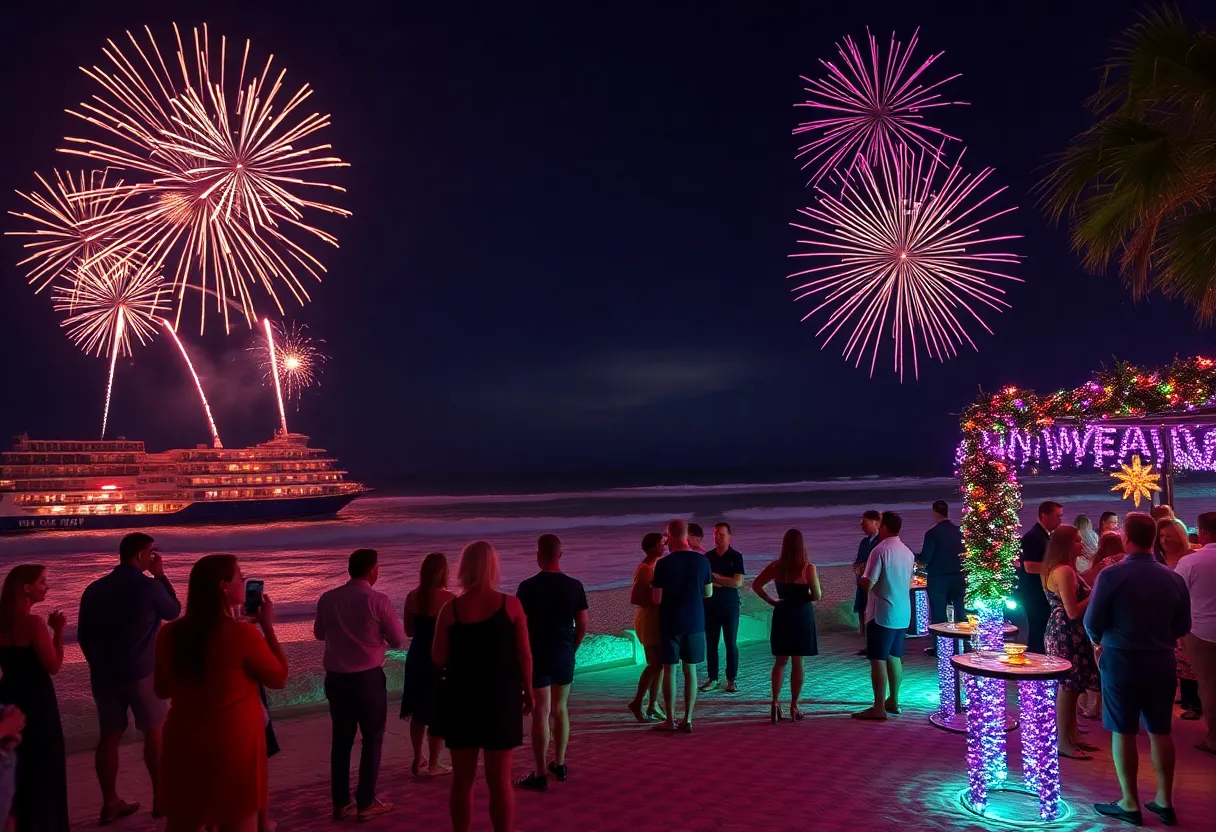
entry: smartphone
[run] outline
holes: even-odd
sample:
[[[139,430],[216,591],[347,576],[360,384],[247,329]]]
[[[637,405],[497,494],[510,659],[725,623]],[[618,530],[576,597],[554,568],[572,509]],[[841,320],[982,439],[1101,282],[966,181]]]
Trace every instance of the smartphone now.
[[[255,616],[261,607],[264,587],[264,581],[251,579],[246,582],[245,588],[246,590],[245,613],[250,616]]]

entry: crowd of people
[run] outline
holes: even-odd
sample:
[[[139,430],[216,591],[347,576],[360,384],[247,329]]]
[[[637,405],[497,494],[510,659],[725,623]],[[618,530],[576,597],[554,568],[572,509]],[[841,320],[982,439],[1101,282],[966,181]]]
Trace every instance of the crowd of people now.
[[[568,779],[569,700],[578,649],[588,630],[588,599],[581,582],[562,572],[562,541],[548,533],[537,542],[537,571],[511,595],[499,591],[500,563],[493,545],[480,540],[463,547],[456,572],[459,594],[449,588],[449,562],[442,553],[428,553],[399,618],[390,597],[376,589],[380,558],[374,549],[356,549],[348,559],[349,581],[323,594],[317,604],[313,635],[324,644],[324,686],[331,722],[332,819],[376,819],[394,808],[376,791],[389,706],[385,651],[408,643],[399,716],[408,722],[416,777],[451,777],[449,806],[453,830],[470,828],[473,784],[482,758],[494,830],[513,830],[515,788],[541,792]],[[133,715],[152,788],[152,815],[166,819],[168,832],[272,832],[267,758],[278,751],[265,690],[285,687],[289,668],[275,631],[274,603],[258,586],[249,589],[235,555],[202,556],[191,568],[184,611],[150,535],[136,532],[121,539],[118,566],[84,590],[76,634],[88,667],[99,727],[95,758],[102,826],[139,811],[118,792],[119,745]],[[1093,759],[1077,714],[1100,719],[1110,732],[1122,798],[1095,808],[1104,815],[1140,823],[1135,736],[1142,723],[1150,736],[1158,790],[1146,808],[1173,824],[1171,727],[1175,692],[1180,689],[1184,719],[1206,719],[1208,731],[1196,747],[1216,757],[1216,511],[1200,515],[1194,540],[1168,507],[1100,519],[1097,531],[1086,517],[1063,525],[1063,506],[1049,500],[1021,541],[1017,589],[1030,650],[1067,658],[1073,665],[1056,698],[1060,756]],[[713,527],[713,549],[702,551],[702,527],[676,518],[661,532],[646,534],[630,594],[645,662],[628,712],[659,732],[692,734],[698,692],[713,690],[738,692],[738,637],[745,569],[725,521]],[[65,743],[52,678],[63,664],[65,616],[56,610],[44,619],[31,610],[48,594],[45,567],[25,564],[8,572],[0,596],[0,814],[16,832],[64,832],[68,829]],[[899,714],[905,635],[912,621],[913,575],[923,573],[933,623],[965,614],[964,538],[941,500],[918,555],[899,538],[904,521],[896,512],[865,511],[855,565],[858,612],[874,700],[853,718],[879,722]],[[804,659],[819,654],[814,603],[824,597],[820,578],[797,528],[785,532],[779,554],[751,581],[752,592],[772,607],[770,723],[803,720]],[[513,750],[524,744],[522,717],[529,717],[532,770],[512,782]],[[350,761],[356,735],[362,739],[356,786],[351,790]],[[676,714],[676,675],[683,679],[682,713]],[[789,672],[788,710],[779,700]],[[452,766],[440,762],[446,745]]]

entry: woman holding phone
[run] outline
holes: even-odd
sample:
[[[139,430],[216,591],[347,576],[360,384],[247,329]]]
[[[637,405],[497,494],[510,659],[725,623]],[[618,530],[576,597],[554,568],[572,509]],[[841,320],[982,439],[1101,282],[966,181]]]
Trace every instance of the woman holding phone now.
[[[157,695],[171,702],[164,729],[161,781],[168,832],[195,832],[207,826],[218,832],[257,832],[260,811],[268,804],[268,775],[265,725],[259,685],[278,690],[286,685],[288,667],[273,628],[273,604],[264,594],[255,616],[263,635],[252,624],[234,619],[232,611],[246,603],[246,585],[235,555],[217,554],[203,557],[191,569],[185,616],[162,627],[157,639],[154,678]]]

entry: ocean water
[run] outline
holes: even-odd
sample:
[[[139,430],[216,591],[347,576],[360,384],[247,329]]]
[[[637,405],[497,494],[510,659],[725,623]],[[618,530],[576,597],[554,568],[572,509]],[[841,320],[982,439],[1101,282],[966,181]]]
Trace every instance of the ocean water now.
[[[283,620],[310,617],[321,592],[344,581],[347,555],[357,547],[376,547],[381,557],[380,588],[400,604],[416,580],[421,561],[427,552],[440,551],[448,555],[453,575],[461,547],[475,539],[489,539],[501,554],[504,588],[511,589],[535,571],[535,538],[550,531],[563,538],[563,568],[593,590],[627,585],[641,556],[640,538],[677,516],[702,523],[709,535],[712,524],[723,519],[732,525],[735,547],[743,553],[748,572],[754,574],[777,553],[783,532],[794,526],[803,532],[812,561],[823,566],[850,563],[856,550],[860,513],[869,508],[897,510],[904,518],[904,538],[915,551],[931,521],[928,505],[937,498],[949,500],[957,517],[957,480],[944,477],[836,480],[815,482],[643,487],[528,494],[457,496],[367,496],[350,505],[337,518],[276,524],[152,529],[169,575],[183,597],[190,565],[205,552],[229,552],[239,555],[245,576],[262,579]],[[114,566],[120,532],[70,532],[0,537],[0,572],[28,561],[47,565],[50,594],[42,610],[63,609],[72,625],[83,587]],[[1033,522],[1033,504],[1050,497],[1065,503],[1066,521],[1083,512],[1095,520],[1104,509],[1126,513],[1132,505],[1109,493],[1110,479],[1090,477],[1028,479],[1024,493],[1023,523]],[[1192,525],[1198,512],[1216,507],[1216,485],[1188,482],[1179,486],[1176,509]]]

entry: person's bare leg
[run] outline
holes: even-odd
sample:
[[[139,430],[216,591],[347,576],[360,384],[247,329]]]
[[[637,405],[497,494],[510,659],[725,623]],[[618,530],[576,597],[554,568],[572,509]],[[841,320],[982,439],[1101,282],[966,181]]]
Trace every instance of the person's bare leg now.
[[[661,701],[661,682],[663,667],[657,658],[652,665],[652,674],[649,686],[649,699],[648,712],[657,712],[659,706]]]
[[[159,813],[160,805],[159,774],[162,744],[162,726],[157,726],[144,731],[144,738],[143,753],[145,765],[151,782],[153,799],[152,806],[154,812]]]
[[[107,813],[122,802],[117,793],[116,786],[117,775],[119,766],[119,747],[123,736],[121,732],[109,732],[100,736],[95,752],[95,768],[102,794],[102,811]]]
[[[648,690],[650,697],[649,710],[654,712],[659,700],[659,685],[661,681],[662,665],[657,662],[651,662],[648,654],[647,662],[640,675],[634,699],[628,704],[628,708],[639,722],[644,721],[643,708],[644,700]]]
[[[1085,711],[1086,716],[1092,719],[1100,719],[1102,714],[1102,696],[1101,691],[1094,691],[1092,690],[1087,692]]]
[[[1167,808],[1172,808],[1172,798],[1176,756],[1175,746],[1171,735],[1149,734],[1151,749],[1152,762],[1157,782],[1155,801],[1158,805]]]
[[[466,832],[470,829],[472,808],[472,792],[477,769],[477,764],[479,751],[475,749],[452,749],[453,775],[449,799],[449,809],[453,832]]]
[[[1112,733],[1112,755],[1123,797],[1118,802],[1121,808],[1128,811],[1139,810],[1139,799],[1137,782],[1138,770],[1138,756],[1135,734]]]
[[[1057,740],[1060,753],[1069,756],[1073,756],[1081,752],[1078,746],[1079,738],[1076,721],[1078,693],[1060,688],[1056,701]]]
[[[568,699],[571,685],[553,685],[552,710],[554,722],[553,729],[553,737],[555,752],[555,763],[559,766],[565,765],[566,753],[570,735],[570,724],[568,710]]]
[[[887,687],[887,672],[888,662],[884,660],[872,660],[868,661],[870,665],[873,700],[873,704],[862,711],[853,714],[854,718],[862,719],[887,720],[885,706]]]
[[[898,713],[900,708],[899,701],[899,694],[903,676],[902,659],[897,657],[888,657],[886,664],[886,675],[890,694],[883,704],[884,710],[891,713]]]
[[[494,832],[514,832],[515,795],[511,785],[511,773],[513,750],[502,751],[485,750],[485,774],[490,794],[490,817]]]
[[[771,706],[778,706],[779,698],[782,687],[784,683],[785,670],[789,657],[783,656],[775,656],[774,663],[771,674]]]
[[[440,756],[444,746],[444,739],[430,734],[428,728],[429,761],[428,772],[432,774],[445,774],[451,772],[450,768],[441,764],[440,760]]]
[[[413,760],[411,766],[411,773],[415,775],[420,773],[422,765],[425,761],[422,756],[422,750],[426,732],[426,725],[416,717],[411,718],[409,727],[410,739],[413,752]]]
[[[663,698],[666,716],[665,725],[669,728],[674,728],[674,671],[677,665],[664,665],[662,682],[663,694]]]
[[[683,668],[685,682],[684,697],[684,718],[683,723],[692,726],[697,694],[697,667],[695,663],[685,662]]]
[[[542,688],[533,688],[534,704],[531,716],[531,742],[535,768],[536,775],[544,775],[546,770],[545,764],[550,738],[550,732],[549,719],[551,707],[551,687],[547,686]]]
[[[792,667],[790,679],[791,701],[791,716],[795,716],[799,709],[799,702],[804,680],[803,656],[791,656]]]
[[[268,806],[259,810],[257,817],[257,832],[275,832],[277,825],[271,820],[269,808]]]

